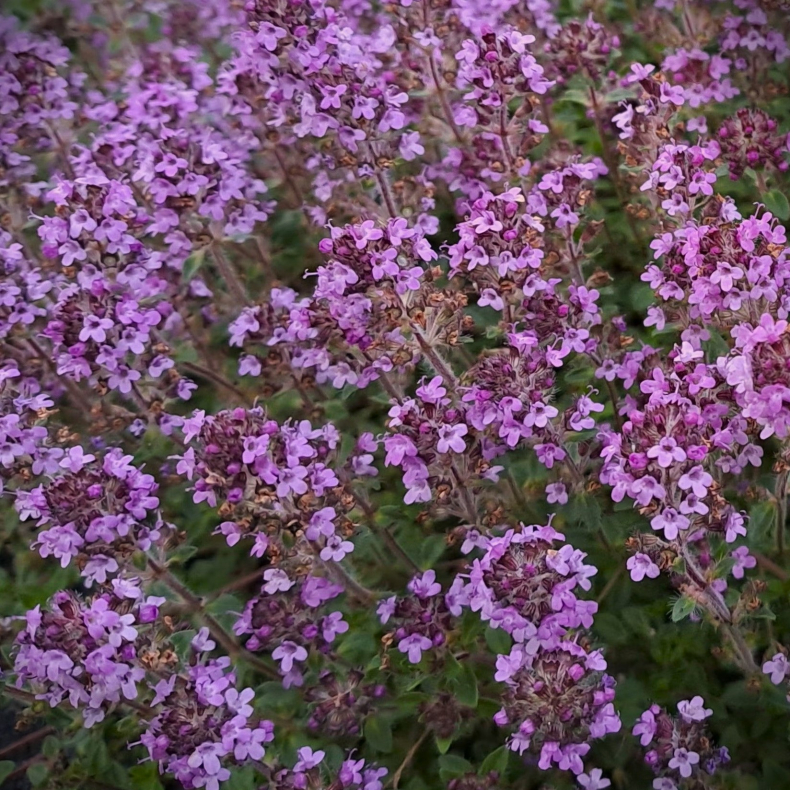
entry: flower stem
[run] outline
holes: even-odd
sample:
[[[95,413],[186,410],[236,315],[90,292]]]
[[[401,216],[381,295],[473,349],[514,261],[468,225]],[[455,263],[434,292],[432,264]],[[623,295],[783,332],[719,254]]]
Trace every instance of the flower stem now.
[[[219,271],[226,283],[233,296],[241,303],[248,306],[252,304],[244,286],[226,256],[219,243],[214,242],[211,247],[213,257]]]
[[[206,611],[203,600],[192,592],[163,565],[148,557],[148,564],[155,578],[159,579],[173,592],[181,598],[193,613],[197,614],[209,630],[210,634],[223,648],[231,658],[240,658],[263,675],[273,679],[281,679],[277,671],[240,645],[211,614]]]
[[[775,527],[776,551],[780,558],[784,555],[785,545],[785,534],[787,514],[788,475],[788,471],[783,471],[778,475],[775,487],[776,509],[776,520]]]
[[[423,333],[421,328],[411,322],[411,329],[424,355],[434,369],[436,373],[443,377],[444,381],[452,386],[454,390],[458,390],[459,382],[449,365],[429,342]]]
[[[295,198],[298,207],[302,208],[305,202],[301,191],[289,172],[287,164],[283,157],[282,153],[279,148],[279,145],[275,143],[272,150],[283,174],[284,181],[291,190]]]
[[[386,174],[378,166],[375,169],[377,183],[389,216],[394,219],[398,216],[394,198],[389,185]]]
[[[56,729],[51,726],[45,726],[18,739],[0,750],[0,760],[6,759],[10,755],[22,748],[38,742],[49,735],[56,733]]]
[[[737,626],[723,623],[722,628],[729,639],[736,654],[736,662],[745,674],[751,675],[760,674],[760,669],[754,659],[752,651]]]
[[[430,730],[426,728],[418,739],[410,748],[402,762],[393,775],[391,783],[392,790],[397,790],[402,774],[412,761],[418,749],[426,739],[430,733]]]
[[[468,482],[466,481],[458,468],[454,460],[451,464],[451,470],[456,480],[457,485],[457,489],[460,493],[464,506],[466,517],[472,527],[478,527],[478,510]]]
[[[392,535],[385,527],[381,527],[376,521],[375,510],[370,502],[362,492],[357,491],[353,491],[356,502],[365,516],[366,522],[368,527],[375,536],[400,559],[407,568],[414,573],[420,573],[421,569],[413,559],[409,556]]]
[[[627,210],[627,197],[619,173],[619,163],[609,147],[606,134],[601,117],[597,93],[594,85],[589,85],[589,94],[593,112],[594,122],[602,146],[602,157],[607,167],[616,194],[621,202],[626,219],[635,240],[644,254],[648,250],[645,241],[633,217]]]
[[[618,409],[618,396],[613,382],[606,380],[606,388],[612,403],[613,413],[613,419],[618,432],[622,430],[622,419]]]
[[[332,577],[334,581],[342,585],[348,594],[363,604],[369,605],[376,601],[378,597],[377,594],[365,587],[353,578],[343,566],[338,562],[325,562],[319,559],[319,561],[326,572],[328,576]]]
[[[739,629],[737,624],[733,622],[732,613],[721,595],[709,584],[689,553],[686,546],[682,553],[689,578],[705,595],[706,607],[715,620],[719,622],[722,629],[728,638],[734,650],[736,657],[736,663],[743,672],[751,675],[759,672],[759,668],[755,661],[751,650]]]
[[[210,380],[219,386],[234,394],[242,403],[248,406],[251,405],[251,400],[243,391],[226,379],[220,374],[202,365],[190,362],[181,362],[180,366],[194,374]]]

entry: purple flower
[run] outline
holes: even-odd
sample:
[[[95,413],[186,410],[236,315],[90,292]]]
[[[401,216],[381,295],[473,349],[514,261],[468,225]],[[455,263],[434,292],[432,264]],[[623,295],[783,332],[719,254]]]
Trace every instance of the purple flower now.
[[[87,254],[85,250],[77,241],[69,240],[58,246],[58,251],[62,257],[61,262],[64,267],[69,267],[73,265],[75,261],[83,261],[87,258]]]
[[[398,645],[398,649],[401,653],[408,654],[409,663],[415,664],[420,663],[422,656],[422,652],[430,649],[433,645],[432,641],[426,637],[416,633],[408,636],[401,640]]]
[[[226,751],[222,745],[218,743],[207,743],[200,744],[188,758],[187,763],[192,769],[202,768],[204,772],[210,776],[218,774],[221,768],[221,764],[219,758],[225,755]]]
[[[628,559],[626,566],[630,573],[632,580],[636,582],[643,580],[646,576],[649,578],[657,578],[660,573],[660,569],[651,559],[648,555],[640,552],[634,555]]]
[[[645,475],[634,482],[631,487],[634,496],[637,502],[644,507],[648,505],[654,498],[660,500],[666,496],[666,491],[654,477],[650,475]]]
[[[112,389],[116,389],[124,394],[129,394],[132,390],[135,381],[139,381],[141,377],[140,372],[123,365],[119,365],[117,369],[108,377],[108,386]]]
[[[272,652],[272,658],[280,663],[280,669],[283,674],[289,673],[292,669],[295,662],[305,661],[308,656],[307,650],[303,647],[289,640],[284,642]]]
[[[684,491],[691,489],[694,495],[700,498],[704,498],[713,482],[712,476],[706,472],[702,466],[695,466],[681,477],[678,482],[679,487]]]
[[[337,635],[347,632],[350,629],[348,623],[344,621],[341,612],[334,612],[321,620],[321,629],[323,638],[327,643],[331,643]]]
[[[547,497],[547,502],[550,504],[556,504],[563,505],[567,503],[569,499],[565,485],[561,482],[557,482],[548,485],[545,490]]]
[[[678,771],[683,778],[689,778],[693,771],[693,767],[699,763],[700,759],[699,754],[693,751],[689,751],[682,747],[674,750],[673,756],[668,763],[669,767]]]
[[[321,750],[314,751],[309,747],[301,747],[297,752],[299,759],[294,768],[296,772],[304,772],[312,769],[320,764],[325,756],[325,752]]]
[[[679,532],[688,528],[690,524],[689,519],[679,513],[673,508],[666,508],[651,519],[651,525],[654,530],[663,530],[666,540],[674,540],[677,536]]]
[[[320,577],[310,575],[304,580],[300,594],[303,601],[306,605],[312,608],[316,608],[326,602],[338,596],[343,592],[343,588],[339,584],[334,584],[327,579]]]
[[[209,629],[206,627],[202,627],[197,634],[191,641],[191,647],[197,652],[208,652],[212,650],[216,647],[216,643],[211,639],[209,637]]]
[[[588,790],[601,790],[611,786],[611,781],[603,777],[602,769],[596,768],[591,770],[589,775],[585,773],[578,775],[577,780],[580,786]]]
[[[466,436],[468,432],[468,427],[464,424],[452,425],[454,426],[443,425],[438,428],[438,436],[437,449],[439,453],[447,453],[451,450],[456,453],[462,453],[467,448],[462,437]]]
[[[426,383],[423,381],[417,389],[416,394],[424,403],[437,404],[441,403],[447,394],[447,390],[443,385],[443,380],[441,376],[436,376]]]
[[[313,514],[310,519],[305,533],[308,540],[318,540],[320,536],[329,537],[335,534],[335,527],[334,520],[337,516],[335,509],[331,507],[325,507]]]
[[[396,604],[397,599],[395,595],[391,597],[383,600],[377,605],[377,613],[382,624],[386,624],[390,618],[395,614]]]
[[[85,342],[89,340],[93,340],[98,343],[103,343],[107,337],[106,330],[112,329],[114,322],[107,318],[101,318],[95,315],[89,314],[84,318],[83,328],[80,332],[79,337],[80,341]]]
[[[276,489],[278,497],[285,497],[292,493],[296,495],[301,495],[307,493],[308,489],[305,479],[307,477],[308,471],[303,465],[296,465],[292,467],[280,469],[278,474],[279,480]]]
[[[95,456],[91,454],[86,454],[81,446],[75,446],[68,449],[65,456],[61,459],[60,464],[61,467],[68,470],[73,473],[77,473],[87,464],[95,460]]]
[[[735,563],[732,570],[733,577],[737,579],[742,579],[745,574],[745,570],[755,567],[757,563],[756,558],[752,556],[746,546],[742,546],[731,552],[731,556]]]
[[[40,532],[33,546],[34,548],[38,547],[40,555],[45,558],[52,555],[61,560],[61,567],[68,567],[72,557],[76,557],[85,541],[74,529],[72,524],[61,526],[55,526],[48,530]]]
[[[712,715],[712,710],[704,708],[704,699],[700,696],[696,696],[689,700],[683,700],[678,703],[678,711],[683,719],[687,721],[702,721]]]
[[[494,677],[497,682],[506,682],[512,678],[525,664],[525,654],[523,648],[519,645],[515,645],[512,649],[510,655],[498,655],[496,661],[496,672]]]
[[[771,682],[777,685],[784,681],[785,677],[790,673],[790,663],[787,658],[783,653],[776,653],[771,660],[765,662],[762,667],[763,673],[770,675]]]
[[[641,745],[646,746],[652,741],[656,733],[657,725],[655,717],[659,710],[658,706],[654,705],[640,716],[635,725],[632,732],[634,736],[639,736]]]
[[[504,310],[504,301],[500,295],[492,288],[486,288],[481,291],[478,301],[478,307],[490,307],[495,310],[500,311]]]
[[[338,562],[342,561],[345,556],[354,550],[354,544],[349,541],[344,540],[338,535],[332,535],[327,539],[325,547],[320,551],[320,558],[325,561],[330,561]]]
[[[282,591],[286,591],[293,587],[295,582],[290,580],[286,572],[279,568],[269,568],[264,571],[263,576],[265,582],[263,589],[266,593],[271,594]]]
[[[250,717],[253,713],[253,709],[250,704],[254,699],[255,694],[251,688],[247,688],[240,692],[234,688],[226,689],[225,696],[225,701],[231,711],[244,717],[245,719]]]
[[[438,595],[441,591],[441,585],[435,581],[436,577],[435,571],[429,570],[420,575],[413,577],[407,586],[410,591],[419,598],[424,599]]]
[[[677,445],[677,441],[671,437],[665,437],[660,440],[658,444],[648,449],[647,454],[648,458],[655,458],[661,467],[667,468],[676,462],[680,463],[686,460],[686,454],[684,450]]]
[[[400,138],[399,149],[401,156],[407,161],[412,161],[425,153],[425,149],[420,140],[420,136],[418,132],[407,132]]]

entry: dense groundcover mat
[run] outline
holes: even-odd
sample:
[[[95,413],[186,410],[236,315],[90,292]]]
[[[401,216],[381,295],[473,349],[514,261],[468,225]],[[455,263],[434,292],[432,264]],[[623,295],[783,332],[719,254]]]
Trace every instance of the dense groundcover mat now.
[[[787,518],[790,471],[790,136],[790,5],[780,0],[401,0],[21,0],[3,3],[0,34],[0,786],[60,790],[550,790],[786,790],[790,785],[790,553]]]

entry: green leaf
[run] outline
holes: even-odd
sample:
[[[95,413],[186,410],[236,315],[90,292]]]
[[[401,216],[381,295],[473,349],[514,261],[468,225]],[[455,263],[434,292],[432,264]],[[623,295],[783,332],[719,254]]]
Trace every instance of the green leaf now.
[[[573,498],[570,503],[570,510],[569,519],[583,527],[591,531],[595,531],[599,529],[603,526],[603,521],[601,507],[598,499],[590,494],[584,493]],[[607,523],[612,520],[607,519]]]
[[[644,311],[655,302],[655,294],[652,288],[647,284],[640,284],[632,286],[629,290],[629,298],[634,310]]]
[[[162,790],[162,785],[159,776],[157,764],[151,761],[134,766],[129,769],[129,776],[132,786],[137,790]]]
[[[182,269],[182,280],[184,284],[188,283],[193,279],[204,263],[206,255],[206,248],[194,252],[184,263]]]
[[[456,695],[459,702],[472,708],[477,707],[478,697],[478,692],[477,679],[473,669],[469,663],[462,664],[459,676],[455,681],[457,691]]]
[[[391,724],[388,720],[380,716],[369,718],[364,729],[365,738],[369,745],[376,751],[386,753],[391,752],[393,744]]]
[[[778,762],[768,759],[763,762],[762,770],[764,783],[762,786],[770,790],[782,788],[787,788],[790,784],[790,772]]]
[[[424,568],[430,568],[442,556],[447,546],[446,537],[443,533],[438,535],[431,535],[426,537],[421,541],[420,548],[420,552],[419,565]]]
[[[255,770],[250,766],[245,766],[231,769],[231,776],[227,782],[223,784],[224,790],[253,790],[256,785],[255,779],[256,775]]]
[[[671,612],[671,618],[673,622],[679,622],[691,615],[696,608],[696,603],[691,599],[685,596],[678,597],[673,606]]]
[[[790,204],[787,197],[780,190],[774,189],[764,194],[762,198],[768,211],[769,211],[781,220],[785,220],[790,219]]]
[[[756,620],[762,619],[772,621],[776,620],[776,614],[765,604],[755,611],[755,612],[748,615],[749,619]]]
[[[466,759],[454,754],[443,754],[438,760],[441,775],[444,780],[459,776],[474,770],[473,765]]]
[[[595,633],[600,635],[607,645],[616,645],[628,641],[629,637],[627,630],[623,626],[623,621],[622,617],[609,612],[604,611],[597,614],[595,618],[594,625]]]
[[[445,738],[440,738],[436,737],[436,744],[439,751],[442,755],[446,754],[454,739],[453,737]]]
[[[497,771],[500,775],[503,774],[507,767],[510,751],[506,746],[501,746],[486,757],[481,766],[479,773],[484,775],[492,771]]]
[[[587,107],[590,103],[590,98],[587,92],[577,88],[566,89],[558,98],[556,102],[569,102],[581,105]]]
[[[353,663],[364,664],[369,661],[371,656],[375,655],[377,650],[377,644],[372,634],[361,630],[356,630],[345,638],[338,649],[339,654]]]
[[[298,705],[299,697],[295,688],[287,689],[283,688],[282,684],[276,681],[267,681],[259,686],[256,690],[256,698],[262,709],[288,712],[293,710],[296,705]]]
[[[390,505],[389,504],[380,506],[377,510],[377,521],[380,523],[386,523],[388,519],[397,520],[403,517],[404,511],[404,507],[401,505]]]
[[[49,774],[49,767],[44,763],[39,762],[32,765],[27,769],[26,775],[31,784],[35,787],[43,785],[46,781]]]
[[[729,352],[729,347],[726,341],[720,333],[710,329],[710,340],[702,342],[703,350],[706,352],[706,360],[713,361],[720,356],[725,355]]]
[[[170,636],[170,640],[177,655],[182,661],[189,657],[191,641],[195,637],[197,632],[193,629],[186,629],[174,633]]]
[[[227,614],[229,612],[237,612],[243,610],[244,604],[238,596],[226,593],[221,595],[216,599],[210,602],[205,608],[209,613],[219,615]]]
[[[41,751],[44,756],[49,759],[55,757],[59,752],[61,747],[61,743],[59,738],[53,735],[50,735],[45,738],[43,742]]]
[[[195,545],[185,544],[180,546],[170,553],[169,558],[169,563],[181,565],[185,564],[190,558],[196,554],[198,550]]]
[[[15,768],[15,762],[8,760],[0,761],[0,787],[4,781]]]
[[[509,654],[512,643],[510,636],[506,632],[501,629],[497,629],[487,628],[485,634],[485,640],[488,646],[494,653],[501,654]]]
[[[758,503],[750,509],[749,518],[749,535],[757,539],[765,539],[772,533],[776,519],[776,502],[768,499]]]

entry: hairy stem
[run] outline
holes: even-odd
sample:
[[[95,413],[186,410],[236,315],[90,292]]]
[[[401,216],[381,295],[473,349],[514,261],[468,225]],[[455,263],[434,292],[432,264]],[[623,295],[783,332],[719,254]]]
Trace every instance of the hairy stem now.
[[[383,201],[389,215],[393,219],[398,216],[398,212],[396,206],[394,197],[387,179],[386,173],[378,167],[375,167],[376,178]]]
[[[179,365],[195,375],[208,379],[222,388],[232,393],[245,405],[251,405],[251,399],[241,390],[235,385],[226,379],[220,374],[202,365],[190,362],[183,362]]]
[[[430,729],[425,729],[416,742],[412,745],[401,763],[393,775],[391,783],[392,790],[397,790],[401,777],[412,761],[418,749],[426,739],[430,733]]]
[[[30,745],[35,743],[56,732],[55,728],[51,726],[45,726],[18,739],[0,750],[0,760],[4,760],[11,754]]]
[[[215,242],[211,247],[213,257],[219,271],[232,295],[242,304],[249,306],[252,302],[249,297],[243,284],[239,278],[230,262],[227,258],[219,243]]]
[[[316,558],[327,574],[334,581],[342,586],[349,595],[365,605],[369,605],[375,602],[378,598],[377,594],[366,588],[350,575],[348,571],[338,562],[329,562],[321,560],[316,551]]]
[[[198,615],[209,630],[210,634],[223,648],[231,658],[240,658],[263,675],[270,678],[279,680],[280,676],[275,670],[252,653],[243,648],[205,608],[203,600],[192,592],[163,565],[148,557],[148,564],[155,578],[159,579],[173,592],[180,597],[193,613]]]
[[[451,385],[454,390],[457,390],[460,383],[448,363],[443,359],[439,353],[428,341],[421,328],[412,322],[411,327],[413,333],[424,355],[437,374],[440,375],[447,384]]]
[[[779,473],[776,482],[775,488],[776,508],[775,536],[777,553],[781,559],[784,553],[785,547],[785,534],[787,514],[788,476],[790,472],[784,471]]]
[[[755,660],[751,649],[744,639],[743,635],[737,626],[728,624],[723,624],[722,628],[730,641],[736,656],[736,662],[743,672],[749,675],[760,674],[760,668]]]
[[[744,638],[737,624],[733,622],[732,613],[720,593],[715,590],[706,580],[703,573],[697,566],[686,547],[684,547],[682,554],[689,578],[704,593],[708,610],[718,622],[731,644],[735,653],[736,662],[742,671],[747,674],[759,673],[759,668],[755,661],[751,650]]]
[[[375,510],[370,502],[362,492],[358,491],[353,491],[356,502],[365,516],[367,526],[375,536],[401,560],[407,569],[414,573],[420,573],[421,569],[417,564],[406,552],[392,535],[385,527],[381,527],[376,521]]]

